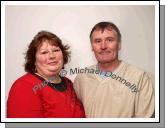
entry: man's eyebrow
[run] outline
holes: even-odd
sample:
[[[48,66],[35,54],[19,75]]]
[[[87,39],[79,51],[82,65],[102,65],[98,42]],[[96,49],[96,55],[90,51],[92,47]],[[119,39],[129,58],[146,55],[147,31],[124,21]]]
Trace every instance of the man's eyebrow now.
[[[110,38],[114,39],[114,37],[110,36],[105,38],[108,38],[106,39]]]
[[[93,39],[95,40],[101,40],[103,38],[97,37],[95,38]],[[114,37],[110,36],[106,37],[105,38],[105,39],[109,39],[110,38],[114,39]]]
[[[95,37],[97,38],[94,38],[94,40],[98,40],[103,39],[99,37]]]

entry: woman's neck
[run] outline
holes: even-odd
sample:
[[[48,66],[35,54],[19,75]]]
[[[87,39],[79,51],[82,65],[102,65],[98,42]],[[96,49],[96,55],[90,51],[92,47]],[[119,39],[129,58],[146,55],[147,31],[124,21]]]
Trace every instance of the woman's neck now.
[[[61,79],[59,75],[51,76],[45,76],[37,72],[38,73],[34,73],[37,74],[39,76],[52,83],[60,83],[61,81]]]

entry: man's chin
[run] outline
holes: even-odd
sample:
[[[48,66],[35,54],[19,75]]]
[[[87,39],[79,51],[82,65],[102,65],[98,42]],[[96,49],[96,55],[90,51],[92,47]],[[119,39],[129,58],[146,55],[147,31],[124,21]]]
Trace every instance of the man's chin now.
[[[99,64],[104,64],[111,63],[113,61],[111,60],[101,60],[97,62],[101,63]]]

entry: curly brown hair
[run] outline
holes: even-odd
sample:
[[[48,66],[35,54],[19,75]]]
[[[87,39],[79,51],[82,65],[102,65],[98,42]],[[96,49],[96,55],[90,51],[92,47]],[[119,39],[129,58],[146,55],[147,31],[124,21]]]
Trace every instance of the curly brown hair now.
[[[24,68],[25,66],[25,71],[31,73],[35,73],[35,71],[36,65],[35,67],[36,55],[37,49],[42,45],[43,41],[49,41],[49,44],[53,44],[59,47],[60,47],[61,50],[63,54],[63,59],[64,65],[68,62],[70,57],[69,46],[67,45],[63,45],[61,39],[59,37],[52,33],[47,31],[41,31],[39,32],[38,32],[36,36],[33,39],[29,45],[28,48],[27,52],[24,54],[26,55],[25,58],[25,63]]]

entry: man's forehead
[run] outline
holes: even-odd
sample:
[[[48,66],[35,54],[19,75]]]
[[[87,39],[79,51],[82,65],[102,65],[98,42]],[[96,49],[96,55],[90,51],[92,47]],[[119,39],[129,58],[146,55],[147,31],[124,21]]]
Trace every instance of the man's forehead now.
[[[116,35],[116,31],[112,28],[107,28],[103,29],[99,28],[95,30],[94,29],[93,35],[98,33],[99,34],[103,34],[104,32],[108,32],[108,33]]]

